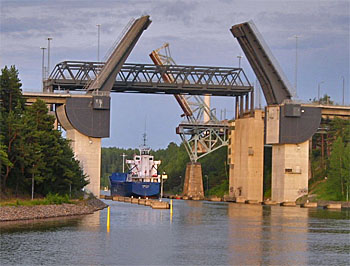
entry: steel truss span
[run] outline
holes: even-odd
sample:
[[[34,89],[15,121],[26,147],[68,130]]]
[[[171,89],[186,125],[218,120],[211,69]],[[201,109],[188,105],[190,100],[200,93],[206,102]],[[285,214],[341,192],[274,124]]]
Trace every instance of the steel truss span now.
[[[117,75],[117,77],[111,92],[143,93],[172,94],[184,94],[201,95],[206,94],[216,96],[236,96],[245,95],[253,90],[253,87],[248,80],[244,72],[241,68],[216,67],[192,66],[172,65],[158,66],[150,64],[124,64],[121,70]],[[86,90],[86,85],[92,80],[98,78],[98,74],[104,65],[104,63],[94,62],[64,61],[55,66],[48,79],[44,81],[44,86],[47,91],[62,90]],[[164,82],[162,76],[170,73],[174,78],[174,83],[169,83]]]
[[[177,127],[176,132],[181,138],[183,142],[187,152],[192,162],[196,162],[197,160],[214,151],[224,146],[228,146],[228,132],[229,126],[227,121],[219,121],[221,122],[205,124],[183,123]]]

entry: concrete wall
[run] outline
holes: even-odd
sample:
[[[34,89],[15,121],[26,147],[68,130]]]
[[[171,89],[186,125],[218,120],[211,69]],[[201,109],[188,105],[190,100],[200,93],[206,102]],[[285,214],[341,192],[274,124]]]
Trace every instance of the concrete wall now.
[[[278,202],[284,202],[289,201],[293,202],[298,198],[308,193],[309,153],[309,141],[298,144],[273,144],[272,149],[272,200]]]
[[[230,135],[235,137],[233,142],[231,139],[231,148],[234,152],[231,151],[231,162],[233,162],[234,166],[230,168],[230,178],[229,183],[230,196],[237,197],[242,197],[248,200],[256,200],[260,202],[263,200],[263,159],[264,137],[264,119],[262,110],[255,110],[254,115],[241,118],[235,121],[235,133]]]
[[[77,160],[79,160],[85,174],[87,175],[90,182],[86,187],[86,189],[93,193],[96,197],[100,197],[100,180],[101,158],[101,138],[97,138],[89,137],[80,133],[80,132],[74,129],[68,129],[66,132],[66,137],[71,140],[71,146]]]
[[[280,113],[280,106],[268,106],[266,109],[266,144],[277,144],[279,143],[279,139]]]

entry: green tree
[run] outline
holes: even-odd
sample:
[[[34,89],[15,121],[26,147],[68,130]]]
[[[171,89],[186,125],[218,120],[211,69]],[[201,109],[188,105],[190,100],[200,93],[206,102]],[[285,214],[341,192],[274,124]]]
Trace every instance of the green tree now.
[[[15,176],[19,174],[17,165],[18,163],[18,155],[16,146],[17,146],[20,140],[21,134],[20,134],[22,122],[21,121],[25,102],[21,93],[21,84],[18,76],[18,72],[14,65],[9,68],[6,65],[5,68],[1,70],[0,81],[0,110],[1,114],[0,119],[0,135],[2,150],[6,152],[4,163],[1,163],[1,174],[0,184],[2,193],[6,188],[8,179],[15,178]]]
[[[12,112],[19,103],[21,110],[24,110],[25,101],[22,96],[21,85],[20,80],[18,77],[18,70],[12,65],[9,69],[6,65],[1,71],[0,80],[0,90],[1,108],[1,112],[8,114],[11,110]]]
[[[350,193],[350,144],[348,143],[344,151],[343,162],[344,170],[343,172],[344,176],[345,194],[346,192],[345,197],[346,201],[349,201]]]
[[[27,146],[25,152],[28,156],[24,162],[28,169],[27,173],[35,176],[36,190],[38,194],[45,195],[50,192],[65,194],[70,190],[77,191],[87,184],[85,177],[79,166],[79,162],[74,159],[74,155],[69,146],[69,141],[63,139],[59,131],[53,129],[54,117],[48,114],[48,110],[45,103],[38,99],[34,104],[28,107],[24,115],[24,126],[23,139]],[[27,183],[30,180],[27,175]]]
[[[313,103],[317,103],[325,105],[334,105],[334,101],[332,101],[330,96],[326,94],[324,94],[323,97],[322,97],[319,99],[314,98],[312,101]]]
[[[36,193],[43,195],[50,193],[59,193],[64,194],[72,190],[73,192],[78,191],[88,183],[78,161],[74,159],[74,155],[67,140],[62,137],[60,132],[53,129],[54,117],[48,114],[48,110],[46,105],[43,101],[39,100],[31,106],[25,107],[25,101],[21,92],[21,84],[18,76],[18,72],[13,65],[10,69],[6,67],[1,70],[0,83],[0,112],[0,147],[1,169],[1,191],[4,192],[8,190],[25,193],[29,194],[31,190],[31,180],[34,175],[35,182],[35,189]]]
[[[345,147],[345,146],[341,137],[338,137],[334,143],[333,142],[333,147],[331,155],[329,161],[329,167],[327,183],[327,191],[332,192],[333,200],[345,200],[349,183],[350,168],[349,159],[350,155],[350,151],[349,147]]]

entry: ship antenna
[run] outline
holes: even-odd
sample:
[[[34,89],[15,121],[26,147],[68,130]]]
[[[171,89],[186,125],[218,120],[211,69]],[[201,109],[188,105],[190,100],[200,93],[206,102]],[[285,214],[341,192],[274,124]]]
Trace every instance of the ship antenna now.
[[[146,147],[146,139],[147,141],[146,135],[146,131],[143,135],[143,146]]]
[[[147,138],[146,130],[147,116],[145,116],[144,132],[143,135],[143,147],[146,148],[146,144]]]

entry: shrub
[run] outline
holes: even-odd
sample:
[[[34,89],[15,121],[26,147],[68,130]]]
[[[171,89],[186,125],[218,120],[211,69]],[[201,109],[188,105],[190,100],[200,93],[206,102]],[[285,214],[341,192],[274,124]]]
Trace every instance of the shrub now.
[[[63,196],[59,195],[58,193],[54,194],[48,193],[46,197],[45,198],[45,203],[48,204],[58,204],[67,203],[71,203],[67,194]]]

